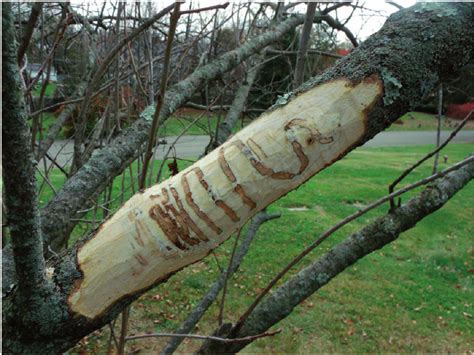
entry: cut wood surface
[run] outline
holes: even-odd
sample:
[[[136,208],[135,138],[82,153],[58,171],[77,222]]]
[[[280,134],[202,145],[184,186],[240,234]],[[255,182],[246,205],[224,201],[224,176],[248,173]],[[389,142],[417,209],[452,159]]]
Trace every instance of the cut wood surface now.
[[[199,260],[224,241],[258,211],[298,186],[319,171],[341,157],[366,134],[366,121],[368,112],[384,92],[382,84],[378,77],[373,76],[355,85],[342,78],[316,87],[300,94],[286,105],[275,108],[261,117],[204,158],[177,175],[132,197],[78,252],[78,265],[83,273],[83,279],[68,298],[72,310],[90,318],[95,318],[120,298],[149,286],[187,265]]]

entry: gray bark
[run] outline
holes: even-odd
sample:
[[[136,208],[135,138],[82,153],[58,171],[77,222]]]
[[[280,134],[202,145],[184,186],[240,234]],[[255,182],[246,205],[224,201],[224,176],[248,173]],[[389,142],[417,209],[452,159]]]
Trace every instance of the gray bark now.
[[[225,142],[230,135],[231,135],[232,131],[244,109],[249,94],[255,80],[257,76],[258,72],[261,67],[259,64],[260,62],[252,63],[249,71],[244,81],[240,86],[235,94],[234,99],[227,113],[225,118],[221,124],[219,124],[217,131],[217,145],[220,145]]]
[[[425,217],[433,213],[439,209],[474,177],[474,163],[470,163],[462,168],[447,175],[427,188],[419,195],[413,198],[391,213],[377,219],[342,242],[333,247],[323,256],[279,287],[270,295],[263,299],[238,332],[231,334],[231,337],[239,338],[262,333],[292,313],[295,307],[316,292],[339,274],[359,260],[373,252],[396,240],[403,232],[412,228]],[[225,344],[221,343],[208,343],[202,348],[201,353],[235,353],[244,348],[248,343]]]
[[[2,3],[2,11],[2,62],[3,87],[2,91],[3,111],[3,142],[2,163],[3,181],[5,185],[5,203],[15,261],[16,273],[18,277],[18,293],[26,300],[31,299],[38,292],[44,281],[45,264],[43,257],[43,248],[39,217],[38,202],[33,156],[30,143],[31,137],[27,121],[26,108],[23,96],[18,64],[12,11],[10,3]]]
[[[309,43],[309,40],[312,28],[314,15],[316,10],[317,2],[309,2],[307,5],[307,11],[303,27],[300,38],[297,57],[296,61],[294,77],[293,84],[293,88],[296,88],[301,85],[304,81],[304,67],[306,55]]]

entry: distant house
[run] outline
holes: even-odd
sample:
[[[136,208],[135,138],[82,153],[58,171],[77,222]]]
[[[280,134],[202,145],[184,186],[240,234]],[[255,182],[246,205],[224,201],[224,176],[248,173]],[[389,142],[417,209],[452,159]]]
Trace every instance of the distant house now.
[[[27,72],[29,73],[30,77],[35,78],[38,74],[41,67],[41,63],[29,63],[27,66]],[[58,81],[58,75],[56,70],[54,66],[53,67],[52,65],[49,79],[52,83]],[[46,77],[46,71],[45,69],[41,75],[40,81],[45,79]]]
[[[339,47],[336,51],[337,54],[343,56],[344,56],[348,55],[351,51],[350,49],[340,48]]]

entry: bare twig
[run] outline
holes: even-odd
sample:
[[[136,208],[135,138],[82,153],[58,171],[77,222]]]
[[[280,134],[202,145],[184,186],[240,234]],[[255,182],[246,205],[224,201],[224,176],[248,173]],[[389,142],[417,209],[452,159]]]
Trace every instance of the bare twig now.
[[[467,123],[474,113],[474,111],[471,111],[456,128],[456,129],[452,131],[449,137],[440,145],[434,150],[426,155],[421,159],[417,162],[404,171],[397,179],[393,181],[389,187],[389,193],[391,194],[398,183],[399,183],[409,174],[416,168],[424,162],[443,149],[456,135],[465,125]],[[390,201],[390,207],[392,210],[395,209],[395,204],[392,198]]]
[[[79,116],[75,125],[76,133],[74,152],[73,171],[77,170],[82,164],[81,153],[81,146],[86,122],[85,119],[93,93],[105,72],[115,57],[122,49],[126,44],[134,39],[142,32],[149,27],[159,19],[167,14],[174,6],[170,5],[146,21],[139,27],[133,31],[114,46],[95,73],[89,84],[84,98],[82,102]]]
[[[33,32],[37,22],[38,18],[42,11],[43,2],[35,2],[33,4],[26,28],[17,52],[17,60],[19,65],[21,66],[24,56],[29,46]]]
[[[180,15],[190,14],[207,11],[217,9],[225,9],[229,5],[229,1],[225,3],[207,7],[189,10],[180,11]]]
[[[156,140],[156,136],[161,109],[163,106],[167,84],[171,52],[172,45],[178,20],[180,16],[180,3],[176,2],[171,16],[166,48],[160,84],[160,88],[157,99],[157,105],[154,114],[144,159],[142,173],[140,178],[139,187],[141,189],[145,188],[147,172],[150,160],[151,160]]]
[[[228,267],[225,272],[223,289],[221,301],[219,310],[218,321],[219,326],[223,325],[223,320],[225,305],[225,297],[226,299],[228,281],[230,274],[231,267],[233,263],[235,254],[240,237],[243,226],[238,229],[236,237],[234,243]]]
[[[436,145],[438,148],[440,144],[441,126],[442,107],[443,101],[443,87],[442,82],[440,85],[439,83],[438,94],[438,105],[437,126]],[[433,173],[437,172],[438,166],[439,151],[435,152],[435,157],[433,167]]]
[[[264,211],[261,211],[253,218],[244,239],[240,245],[228,270],[223,270],[219,267],[221,273],[216,281],[212,285],[209,290],[201,299],[189,314],[185,321],[180,326],[176,333],[181,334],[185,334],[190,333],[218,296],[219,293],[223,286],[227,271],[231,275],[237,271],[248,251],[261,225],[268,221],[280,217],[280,214],[268,214]],[[160,354],[170,354],[174,353],[183,340],[183,338],[171,338]],[[219,264],[216,258],[216,262]]]
[[[296,62],[293,81],[293,88],[300,86],[304,80],[304,67],[306,55],[308,49],[310,36],[312,28],[314,15],[315,15],[317,2],[309,2],[307,5],[307,10],[303,27],[300,38],[298,49]]]
[[[269,337],[281,333],[281,328],[275,331],[267,332],[256,335],[239,338],[229,339],[231,338],[224,338],[213,336],[208,336],[193,334],[185,334],[163,333],[154,333],[132,336],[126,338],[127,341],[141,339],[145,338],[168,337],[189,338],[203,340],[208,340],[215,341],[228,344],[242,342],[246,342],[253,341],[260,338]]]

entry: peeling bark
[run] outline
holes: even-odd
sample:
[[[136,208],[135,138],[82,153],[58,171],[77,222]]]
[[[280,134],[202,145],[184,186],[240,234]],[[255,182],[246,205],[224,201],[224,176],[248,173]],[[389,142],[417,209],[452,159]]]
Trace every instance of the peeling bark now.
[[[221,146],[190,167],[162,183],[134,196],[81,247],[77,255],[77,262],[83,276],[68,299],[72,311],[92,319],[98,317],[111,305],[125,296],[146,288],[185,266],[201,259],[223,242],[257,212],[299,185],[343,155],[366,134],[366,115],[383,94],[381,81],[373,77],[354,86],[347,80],[337,80],[310,89],[285,105],[261,116],[259,120],[238,133]]]

